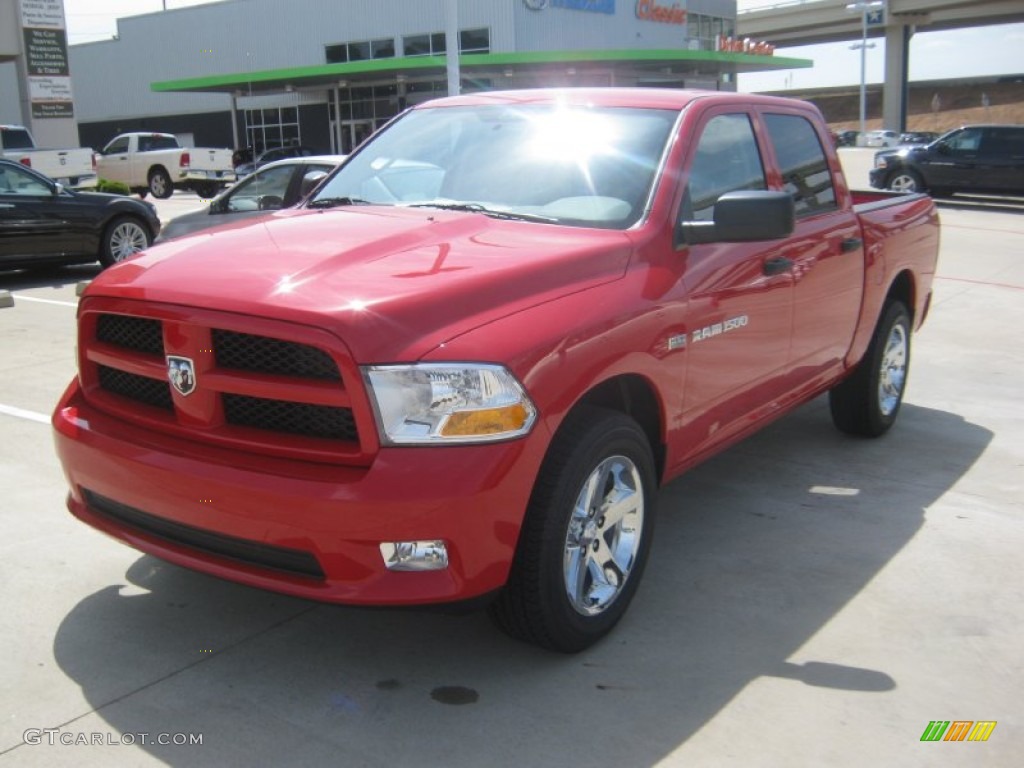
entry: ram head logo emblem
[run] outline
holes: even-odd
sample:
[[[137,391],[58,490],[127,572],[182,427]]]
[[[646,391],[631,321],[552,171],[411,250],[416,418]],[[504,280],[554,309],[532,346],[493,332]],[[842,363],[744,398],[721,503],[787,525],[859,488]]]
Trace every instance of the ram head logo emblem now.
[[[176,391],[184,397],[190,394],[196,389],[196,380],[193,360],[188,358],[175,356],[167,356],[168,377],[171,384]]]

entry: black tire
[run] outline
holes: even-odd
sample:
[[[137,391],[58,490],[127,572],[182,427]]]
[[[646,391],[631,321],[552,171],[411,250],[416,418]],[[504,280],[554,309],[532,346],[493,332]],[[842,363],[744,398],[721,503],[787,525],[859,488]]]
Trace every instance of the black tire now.
[[[887,179],[886,184],[886,188],[890,190],[909,193],[924,192],[925,186],[922,177],[914,170],[907,168],[901,168],[891,173]]]
[[[197,186],[196,191],[199,197],[206,199],[211,199],[216,196],[220,188],[216,183],[208,183],[206,184],[201,184]]]
[[[99,259],[103,267],[109,267],[148,247],[152,241],[152,234],[146,225],[140,219],[130,216],[119,216],[111,221],[104,231]]]
[[[173,192],[173,185],[169,176],[163,168],[156,168],[150,171],[148,178],[148,187],[149,191],[155,198],[162,199],[170,198]]]
[[[877,437],[885,433],[896,421],[902,403],[910,363],[911,341],[911,320],[906,306],[901,301],[892,301],[885,308],[865,355],[851,376],[830,391],[830,407],[833,420],[837,428],[849,434],[872,437]]]
[[[608,633],[623,616],[638,586],[648,555],[653,532],[656,477],[651,447],[646,436],[637,423],[621,413],[599,408],[579,407],[567,419],[552,442],[536,482],[525,517],[508,583],[489,611],[498,626],[513,637],[564,653],[574,653],[585,649]],[[621,493],[620,520],[612,523],[603,513],[611,493]]]
[[[136,194],[141,198],[139,199],[145,199],[149,192],[148,188],[133,188],[131,191]]]

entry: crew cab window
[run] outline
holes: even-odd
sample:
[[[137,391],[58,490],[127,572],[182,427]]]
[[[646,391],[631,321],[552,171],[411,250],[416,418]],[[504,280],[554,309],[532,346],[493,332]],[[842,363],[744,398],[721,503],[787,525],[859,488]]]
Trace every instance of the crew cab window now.
[[[129,137],[121,137],[113,141],[106,146],[103,151],[103,154],[108,155],[128,152],[129,146]]]
[[[691,165],[687,190],[680,219],[688,221],[712,220],[715,201],[725,193],[743,190],[766,190],[766,186],[762,161],[749,117],[745,114],[726,114],[714,117],[705,125],[697,145]]]
[[[813,126],[806,118],[797,115],[767,114],[764,119],[775,153],[782,177],[783,189],[793,195],[797,217],[835,209],[836,199],[832,178],[824,150]]]
[[[969,153],[973,154],[977,152],[980,146],[982,137],[982,129],[978,128],[967,128],[953,133],[949,135],[943,140],[943,144],[952,152]]]
[[[1018,158],[1024,157],[1024,128],[995,127],[989,128],[984,140],[983,148],[986,154]]]

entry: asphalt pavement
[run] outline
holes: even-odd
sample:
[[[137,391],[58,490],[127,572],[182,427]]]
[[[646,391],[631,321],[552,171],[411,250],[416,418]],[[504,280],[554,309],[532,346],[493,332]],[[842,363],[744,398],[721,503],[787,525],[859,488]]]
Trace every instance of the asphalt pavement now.
[[[901,766],[1014,766],[1024,752],[1024,568],[1024,399],[1024,346],[1020,341],[1024,288],[1024,204],[967,197],[942,204],[942,248],[931,314],[914,347],[906,402],[895,429],[881,440],[857,440],[834,431],[822,398],[668,485],[659,498],[656,537],[644,581],[626,618],[609,638],[578,656],[554,655],[506,638],[481,614],[370,610],[328,606],[261,592],[177,568],[120,545],[73,519],[64,508],[65,483],[54,455],[48,416],[74,370],[75,283],[98,273],[94,266],[0,276],[16,305],[0,311],[0,531],[0,766],[514,766]],[[932,721],[995,721],[987,742],[920,741]],[[163,218],[201,204],[193,195],[157,202]]]

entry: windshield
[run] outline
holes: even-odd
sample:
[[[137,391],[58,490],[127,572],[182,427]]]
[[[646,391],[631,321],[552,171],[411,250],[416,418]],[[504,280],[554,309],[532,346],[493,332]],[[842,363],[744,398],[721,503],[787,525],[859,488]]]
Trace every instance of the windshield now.
[[[557,105],[500,105],[432,108],[411,111],[360,149],[319,191],[309,205],[323,208],[335,205],[366,204],[420,206],[474,211],[487,215],[580,226],[626,229],[642,217],[676,112],[665,110],[580,107]]]

